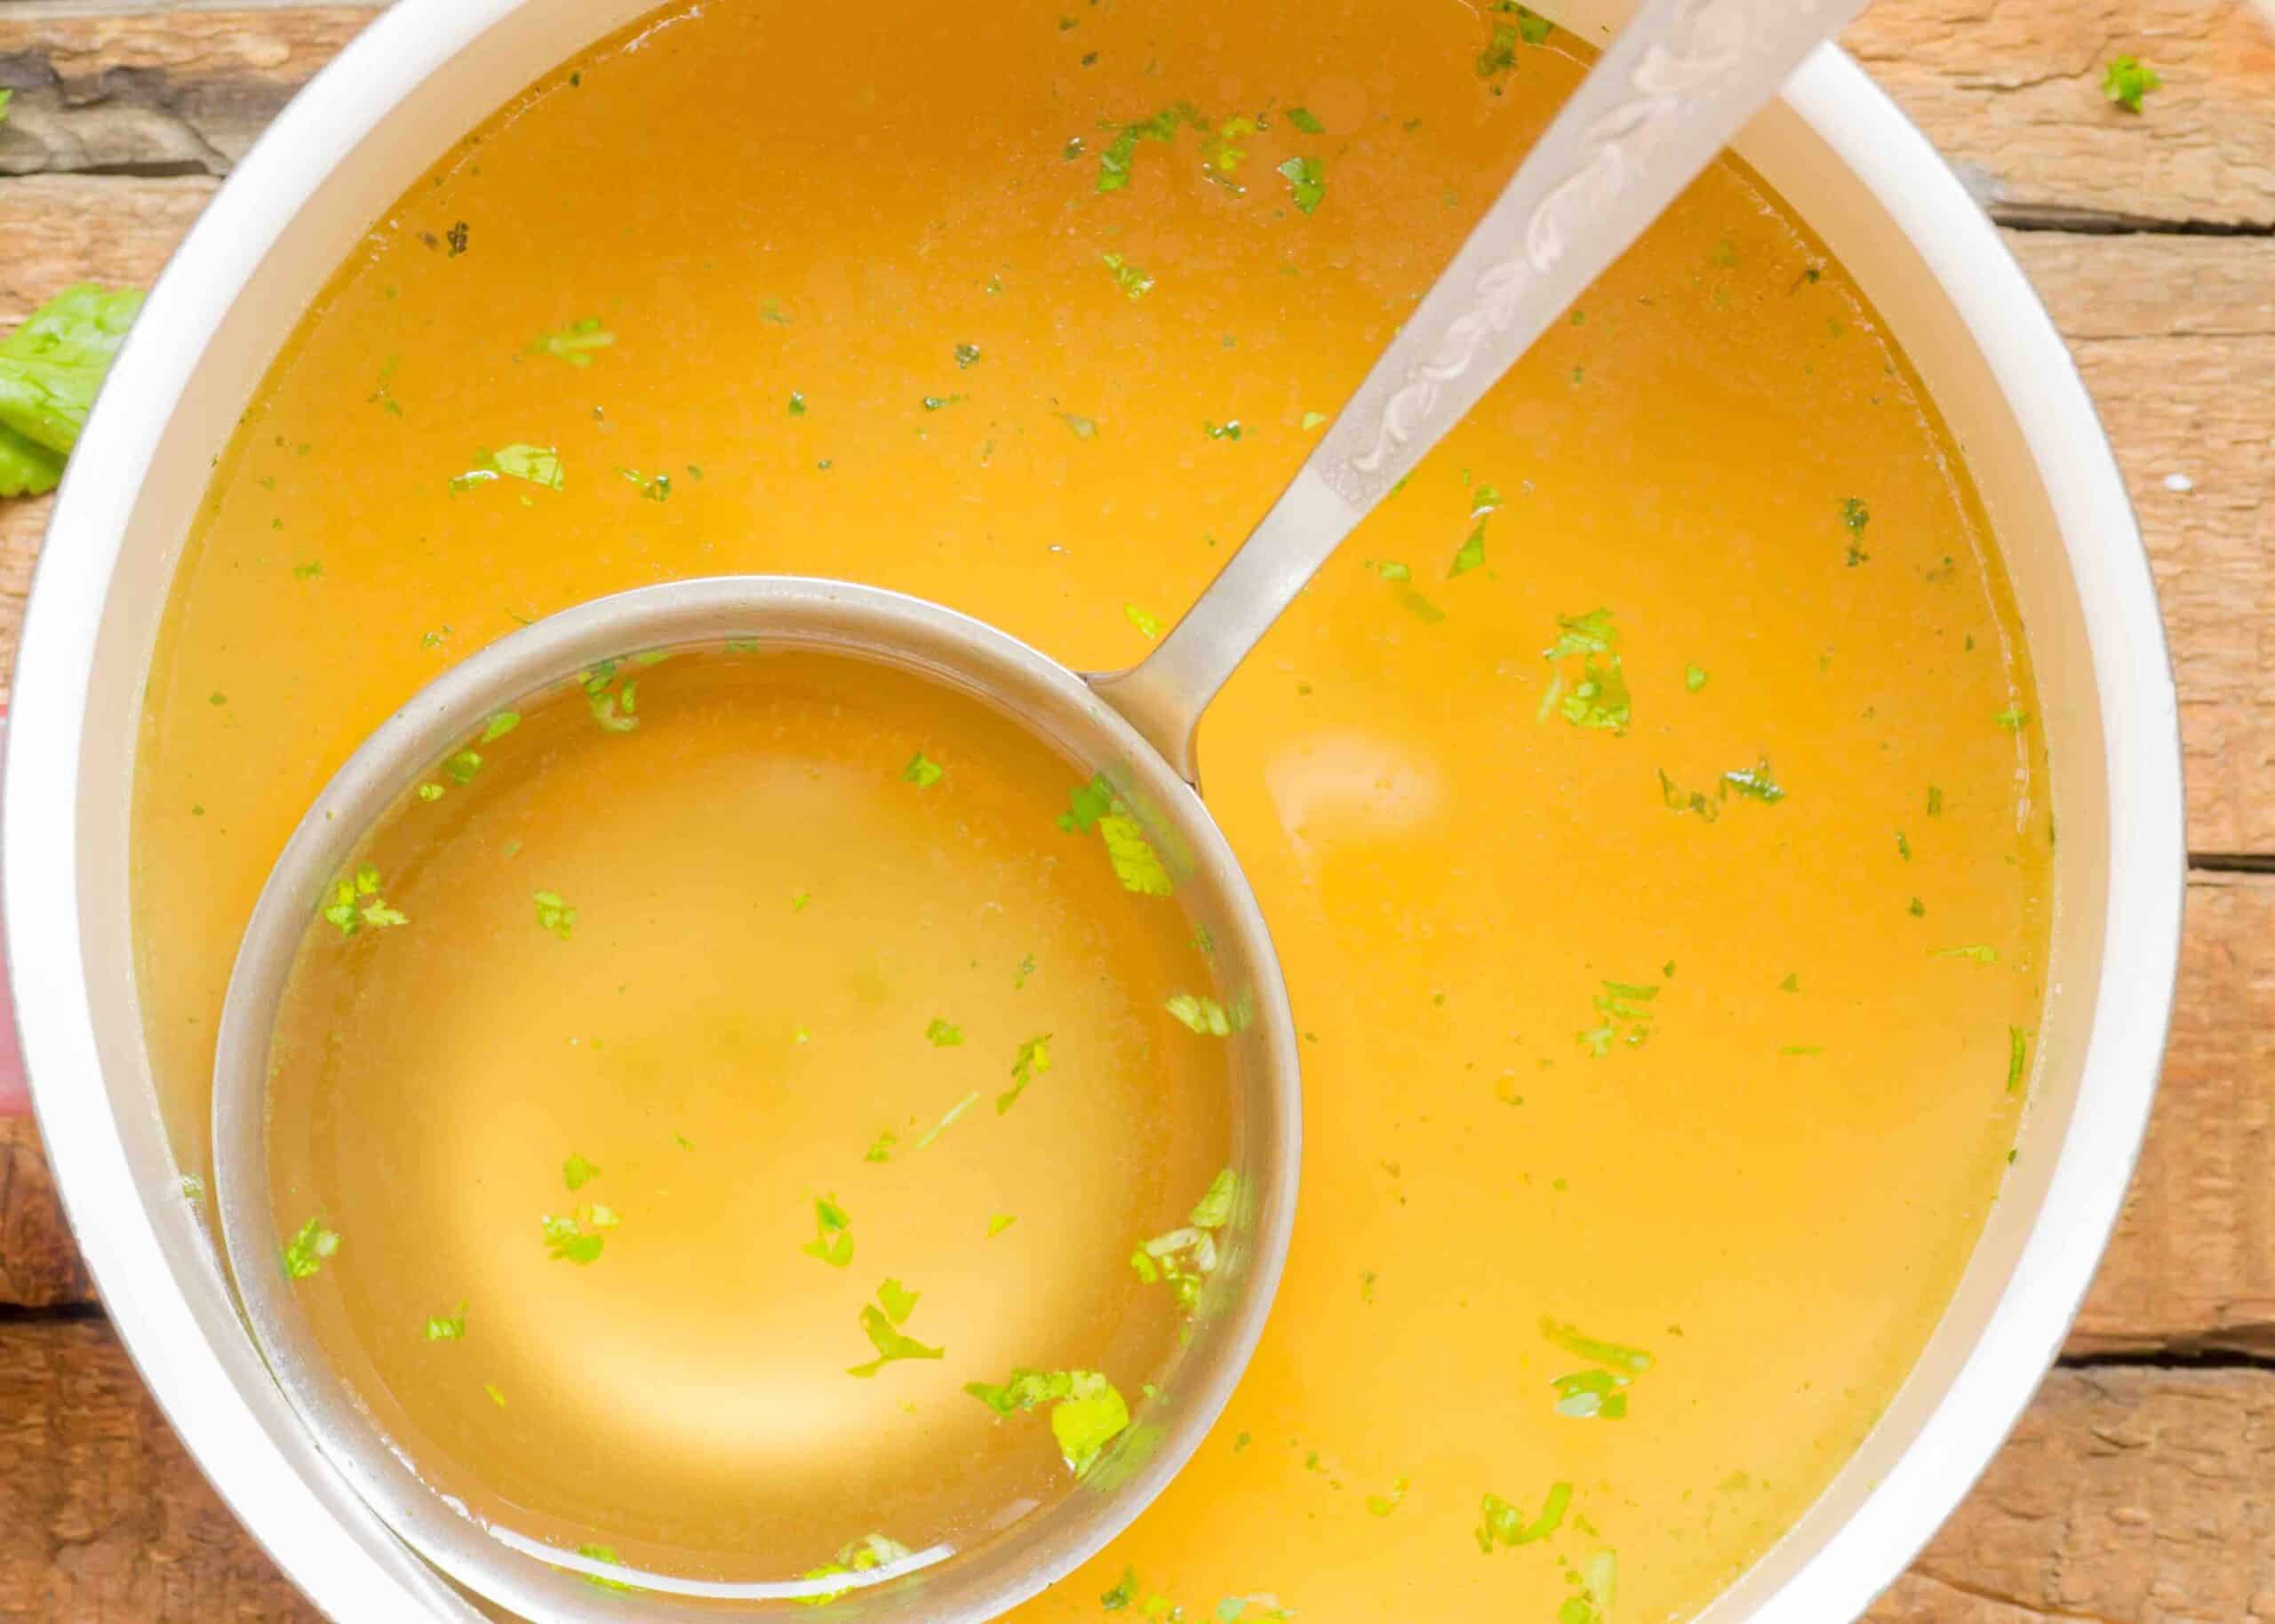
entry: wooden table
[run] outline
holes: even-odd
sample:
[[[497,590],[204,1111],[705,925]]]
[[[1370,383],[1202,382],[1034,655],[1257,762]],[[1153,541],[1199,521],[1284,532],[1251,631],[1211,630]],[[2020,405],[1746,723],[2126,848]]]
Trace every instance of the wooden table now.
[[[1982,1485],[1872,1616],[1881,1624],[2183,1624],[2275,1620],[2275,27],[2244,0],[1881,0],[1846,43],[1936,140],[1996,219],[2071,344],[2115,442],[2152,553],[2176,663],[2190,778],[2191,870],[2183,978],[2160,1103],[2118,1236],[2063,1359]],[[30,1125],[0,1119],[0,1619],[110,1623],[315,1619],[204,1484],[144,1391],[92,1296]],[[266,0],[0,0],[0,86],[15,89],[13,116],[0,135],[0,327],[76,279],[146,283],[267,119],[374,13],[373,5]],[[0,668],[11,658],[49,503],[0,503]],[[2164,76],[2140,117],[2111,109],[2098,87],[2106,58],[2134,52]]]

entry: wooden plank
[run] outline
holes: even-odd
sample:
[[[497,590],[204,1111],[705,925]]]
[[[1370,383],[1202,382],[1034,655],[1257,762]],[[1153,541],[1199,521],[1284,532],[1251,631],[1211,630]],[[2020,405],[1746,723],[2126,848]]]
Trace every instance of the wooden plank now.
[[[2191,222],[2275,229],[2275,28],[2250,0],[1880,0],[1845,35],[1843,43],[1940,147],[1992,211],[2007,221],[2108,226]],[[2101,89],[2105,63],[2117,53],[2135,54],[2163,77],[2137,115],[2111,106]]]
[[[225,174],[293,93],[375,14],[370,6],[301,6],[119,16],[11,12],[0,15],[0,86],[15,90],[8,123],[0,131],[0,173]]]
[[[2187,1624],[2275,1618],[2275,1373],[2255,1369],[2171,1370],[2127,1367],[2056,1370],[1981,1484],[1906,1577],[1870,1614],[1874,1624],[2045,1624],[2053,1620]],[[317,1615],[292,1592],[191,1465],[103,1321],[0,1321],[0,1619],[39,1624],[208,1620],[317,1624]]]
[[[2071,346],[2113,442],[2153,558],[2180,689],[2188,766],[2190,845],[2199,853],[2275,852],[2275,238],[2088,237],[2048,233],[2008,233],[2008,240]]]
[[[300,1598],[223,1505],[178,1443],[107,1324],[97,1318],[0,1322],[0,1619],[53,1624],[173,1620],[241,1624],[321,1624],[320,1616]]]
[[[95,1301],[92,1283],[75,1245],[34,1122],[25,1118],[0,1118],[0,1305],[35,1309]]]
[[[2046,1624],[2052,1620],[2142,1624],[2247,1624],[2275,1617],[2275,1373],[2259,1369],[2166,1370],[2149,1366],[2056,1370],[1974,1493],[1904,1579],[1868,1615],[1873,1624]]]
[[[2275,874],[2198,873],[2191,877],[2180,985],[2161,1094],[2117,1233],[2071,1339],[2072,1352],[2229,1349],[2275,1356]]]

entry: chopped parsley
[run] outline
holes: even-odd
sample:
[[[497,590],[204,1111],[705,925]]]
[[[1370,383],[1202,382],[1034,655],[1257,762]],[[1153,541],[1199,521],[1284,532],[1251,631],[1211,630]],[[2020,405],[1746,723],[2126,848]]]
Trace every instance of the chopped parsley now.
[[[478,752],[469,749],[459,752],[445,762],[445,771],[453,781],[462,787],[471,783],[483,763],[483,759]]]
[[[2017,733],[2030,721],[2030,713],[2017,706],[2011,706],[1994,714],[1993,720],[2003,728],[2011,733]]]
[[[1560,1481],[1550,1487],[1540,1515],[1528,1522],[1519,1508],[1489,1493],[1482,1497],[1482,1521],[1473,1532],[1481,1551],[1490,1556],[1497,1544],[1510,1548],[1544,1540],[1557,1532],[1565,1521],[1573,1495],[1573,1484]]]
[[[1583,1333],[1577,1325],[1544,1318],[1539,1325],[1542,1335],[1554,1345],[1578,1357],[1608,1365],[1630,1374],[1644,1374],[1655,1366],[1655,1357],[1646,1350],[1603,1341]]]
[[[928,1041],[935,1047],[958,1047],[964,1043],[962,1029],[942,1018],[935,1016],[929,1023],[925,1035]]]
[[[614,1547],[596,1543],[582,1543],[576,1547],[576,1554],[581,1557],[615,1566],[624,1565]],[[605,1590],[635,1594],[640,1588],[624,1581],[596,1574],[584,1573],[580,1575],[588,1585]]]
[[[1099,1600],[1103,1611],[1110,1612],[1127,1609],[1137,1597],[1139,1581],[1134,1568],[1126,1568],[1123,1575],[1116,1585],[1101,1595]]]
[[[1171,894],[1172,883],[1169,874],[1136,818],[1121,810],[1117,801],[1117,810],[1097,819],[1097,827],[1106,845],[1112,866],[1125,889],[1143,895],[1166,896]]]
[[[1109,128],[1115,131],[1114,139],[1100,151],[1096,191],[1102,194],[1123,189],[1130,184],[1136,153],[1140,142],[1171,143],[1182,126],[1205,127],[1205,122],[1190,104],[1181,103],[1147,119]]]
[[[1079,834],[1090,832],[1099,819],[1113,811],[1116,798],[1111,784],[1103,775],[1097,775],[1086,784],[1078,787],[1070,792],[1070,808],[1059,816],[1056,823],[1062,831]]]
[[[1212,999],[1181,991],[1167,999],[1164,1007],[1173,1016],[1196,1034],[1223,1038],[1230,1035],[1233,1026],[1225,1008]]]
[[[359,866],[352,877],[337,881],[321,914],[346,937],[352,936],[363,927],[383,928],[401,926],[408,922],[406,916],[388,904],[383,894],[381,876],[377,867],[366,863]]]
[[[1108,1444],[1129,1427],[1130,1419],[1125,1400],[1111,1381],[1098,1372],[1076,1370],[1045,1373],[1015,1369],[1003,1385],[970,1382],[963,1389],[1003,1417],[1049,1405],[1050,1427],[1066,1464],[1078,1479],[1088,1475]]]
[[[541,927],[564,941],[570,940],[578,917],[578,910],[566,903],[560,894],[547,889],[532,892],[537,921]]]
[[[1457,552],[1447,572],[1449,579],[1481,567],[1485,561],[1485,544],[1488,516],[1504,504],[1501,495],[1494,486],[1480,485],[1473,495],[1470,515],[1475,525]]]
[[[1291,201],[1301,214],[1309,215],[1315,212],[1324,196],[1325,186],[1323,165],[1317,157],[1305,155],[1289,157],[1277,166],[1277,171],[1289,183]]]
[[[672,482],[668,474],[660,473],[650,477],[636,469],[619,466],[616,470],[620,478],[641,490],[643,498],[660,503],[669,500],[672,490]]]
[[[1158,638],[1162,629],[1162,625],[1157,617],[1133,602],[1124,602],[1123,616],[1141,634],[1150,640]]]
[[[1212,440],[1225,440],[1236,442],[1241,439],[1244,431],[1241,424],[1236,418],[1220,425],[1213,421],[1203,420],[1204,435]]]
[[[425,1339],[429,1341],[462,1341],[466,1334],[466,1318],[467,1304],[461,1301],[451,1314],[429,1316],[426,1320],[424,1329]]]
[[[555,448],[515,442],[499,448],[488,458],[490,478],[503,475],[558,491],[564,488],[563,468]],[[478,464],[475,469],[451,481],[452,489],[471,489],[471,484],[460,486],[461,480],[482,483],[476,476],[485,472]]]
[[[1088,417],[1062,411],[1055,414],[1078,439],[1088,441],[1096,437],[1099,426],[1097,420]]]
[[[978,345],[969,342],[956,344],[954,352],[954,362],[959,369],[968,369],[981,360],[981,351]]]
[[[1650,1036],[1652,1015],[1649,1006],[1659,990],[1656,985],[1617,983],[1607,980],[1600,983],[1604,991],[1592,999],[1600,1023],[1576,1035],[1595,1058],[1608,1055],[1616,1043],[1640,1047]]]
[[[1106,252],[1101,255],[1101,261],[1110,272],[1118,290],[1132,301],[1138,299],[1153,288],[1155,280],[1143,269],[1116,252]]]
[[[922,1343],[896,1327],[914,1309],[919,1294],[906,1291],[897,1280],[888,1279],[880,1289],[878,1304],[863,1305],[858,1320],[876,1355],[870,1362],[847,1368],[847,1374],[862,1379],[873,1378],[888,1364],[913,1359],[935,1360],[944,1357],[945,1349]]]
[[[799,1250],[834,1268],[842,1269],[849,1266],[853,1258],[855,1243],[850,1233],[850,1217],[831,1196],[815,1200],[816,1238]]]
[[[1941,816],[1944,805],[1943,794],[1939,787],[1932,784],[1928,786],[1926,803],[1927,815],[1932,817]]]
[[[987,1222],[986,1238],[991,1239],[1005,1231],[1017,1222],[1016,1215],[999,1214],[991,1215]]]
[[[1222,1169],[1188,1215],[1186,1224],[1143,1242],[1130,1255],[1130,1266],[1141,1284],[1170,1283],[1181,1306],[1190,1311],[1196,1305],[1201,1287],[1220,1260],[1217,1235],[1233,1217],[1238,1197],[1238,1177],[1230,1166]]]
[[[619,661],[605,660],[578,674],[577,680],[584,691],[595,723],[604,731],[617,733],[630,732],[638,727],[636,681],[627,679],[619,681]]]
[[[865,1162],[883,1163],[890,1160],[893,1149],[898,1142],[898,1135],[890,1130],[883,1130],[874,1140],[865,1154]]]
[[[0,497],[37,496],[54,490],[112,360],[142,303],[143,294],[134,290],[107,291],[93,283],[78,283],[51,299],[0,342]]]
[[[1998,956],[1995,947],[1986,944],[1970,944],[1936,950],[1933,956],[1949,958],[1961,958],[1986,964],[1996,963]]]
[[[1740,795],[1768,804],[1774,804],[1785,797],[1786,792],[1775,780],[1766,756],[1760,760],[1754,768],[1726,771],[1722,776],[1723,783]]]
[[[579,368],[590,367],[594,359],[593,352],[613,345],[616,335],[603,328],[598,317],[587,317],[572,322],[569,326],[543,335],[529,347],[531,353],[549,354]]]
[[[2106,65],[2103,84],[2103,94],[2111,104],[2136,115],[2142,112],[2144,96],[2162,85],[2160,76],[2133,55],[2122,54],[2111,59]]]
[[[1593,1367],[1553,1377],[1551,1384],[1556,1394],[1555,1409],[1559,1414],[1574,1419],[1622,1420],[1628,1413],[1625,1389],[1632,1379],[1650,1370],[1655,1361],[1649,1352],[1589,1337],[1572,1325],[1544,1318],[1540,1326],[1543,1335],[1562,1349],[1591,1363]]]
[[[598,1206],[581,1209],[582,1217],[540,1214],[541,1234],[552,1259],[588,1266],[603,1254],[605,1238],[598,1230],[616,1227],[617,1216],[611,1209]]]
[[[928,1147],[980,1097],[978,1091],[975,1090],[967,1094],[954,1105],[930,1128],[915,1141],[912,1148],[920,1150]]]
[[[1369,1514],[1377,1517],[1387,1517],[1401,1504],[1410,1484],[1409,1479],[1402,1476],[1394,1478],[1387,1494],[1369,1494],[1365,1503]]]
[[[1050,1071],[1051,1064],[1050,1047],[1052,1034],[1045,1033],[1025,1041],[1019,1046],[1010,1070],[1014,1086],[997,1096],[995,1103],[999,1115],[1006,1114],[1034,1080]]]
[[[1671,811],[1693,813],[1711,824],[1720,816],[1720,800],[1696,791],[1684,792],[1663,768],[1658,772],[1664,803]],[[1726,797],[1728,791],[1725,785],[1720,793]]]
[[[1864,503],[1857,498],[1851,497],[1841,499],[1840,521],[1849,533],[1846,562],[1852,567],[1867,561],[1870,555],[1863,550],[1863,540],[1870,515]]]
[[[602,1169],[579,1154],[573,1153],[563,1162],[563,1172],[566,1188],[573,1192],[601,1174]]]
[[[510,733],[520,725],[521,719],[519,713],[510,711],[504,711],[491,716],[478,741],[483,744],[492,743]]]
[[[1324,126],[1315,115],[1305,107],[1297,107],[1287,109],[1286,116],[1289,123],[1300,131],[1310,134],[1324,133]]]
[[[1688,691],[1695,693],[1702,689],[1708,681],[1708,674],[1704,669],[1695,664],[1686,666],[1685,683]]]
[[[324,1224],[320,1217],[310,1217],[287,1242],[283,1252],[283,1265],[288,1278],[296,1280],[310,1278],[319,1272],[324,1262],[337,1254],[342,1238]]]
[[[895,1325],[906,1323],[922,1294],[910,1291],[897,1278],[889,1278],[878,1287],[877,1299],[888,1318]]]
[[[866,1572],[907,1560],[913,1553],[906,1547],[881,1534],[873,1533],[839,1548],[834,1560],[807,1571],[801,1576],[807,1580],[819,1580]],[[851,1587],[795,1597],[801,1604],[818,1607],[849,1595]]]
[[[2007,1079],[2007,1093],[2021,1093],[2027,1073],[2028,1040],[2024,1030],[2011,1023],[2008,1027],[2008,1061]]]
[[[920,752],[914,755],[903,769],[902,777],[904,781],[916,784],[921,789],[929,788],[938,783],[945,775],[945,768]]]
[[[1619,636],[1610,610],[1600,608],[1577,617],[1558,617],[1559,637],[1542,655],[1552,668],[1553,678],[1537,712],[1544,720],[1553,708],[1574,727],[1623,734],[1632,719],[1629,690],[1616,647]],[[1571,661],[1580,662],[1577,673],[1569,669]]]

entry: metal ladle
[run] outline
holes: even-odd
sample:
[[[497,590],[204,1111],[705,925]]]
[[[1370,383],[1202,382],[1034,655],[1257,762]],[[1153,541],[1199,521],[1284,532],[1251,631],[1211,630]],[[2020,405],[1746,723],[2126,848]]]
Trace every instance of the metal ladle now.
[[[980,1624],[1062,1577],[1117,1535],[1187,1460],[1214,1422],[1260,1336],[1289,1243],[1297,1180],[1299,1099],[1296,1034],[1277,959],[1253,893],[1198,793],[1194,730],[1210,698],[1342,539],[1701,170],[1808,52],[1862,9],[1862,0],[1648,0],[1564,107],[1271,509],[1192,609],[1141,665],[1122,673],[1083,677],[1001,632],[950,609],[875,587],[797,577],[739,576],[684,581],[621,593],[548,617],[467,658],[423,690],[355,752],[296,829],[258,900],[234,967],[219,1037],[213,1105],[216,1211],[246,1315],[276,1379],[331,1461],[400,1536],[469,1590],[546,1624],[712,1618],[726,1611],[847,1589],[829,1614],[870,1624]],[[1163,856],[1180,903],[1214,934],[1220,987],[1249,1017],[1229,1039],[1240,1201],[1185,1357],[1168,1383],[1174,1404],[1148,1403],[1099,1469],[1059,1501],[960,1552],[920,1551],[856,1574],[755,1585],[714,1584],[627,1572],[473,1519],[399,1453],[323,1357],[281,1268],[266,1148],[268,1063],[279,1001],[317,904],[378,821],[491,716],[611,657],[732,641],[828,651],[909,669],[991,703],[1112,784]],[[594,1580],[637,1584],[639,1594],[594,1588]]]

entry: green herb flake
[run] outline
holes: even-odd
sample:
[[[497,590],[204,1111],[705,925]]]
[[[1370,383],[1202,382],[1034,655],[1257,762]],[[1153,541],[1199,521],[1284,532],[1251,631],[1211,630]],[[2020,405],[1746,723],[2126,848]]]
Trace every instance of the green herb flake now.
[[[1995,948],[1987,944],[1970,944],[1936,950],[1932,956],[1945,958],[1960,958],[1986,964],[1996,963],[1998,957]]]
[[[846,1574],[865,1572],[906,1561],[913,1554],[907,1547],[883,1535],[874,1532],[839,1548],[834,1561],[806,1571],[801,1577],[809,1580],[822,1580]],[[794,1597],[802,1604],[812,1606],[825,1605],[850,1593],[850,1586]]]
[[[1220,424],[1204,419],[1203,427],[1206,437],[1212,440],[1228,441],[1237,442],[1242,438],[1244,426],[1236,418]]]
[[[451,757],[444,764],[446,773],[458,785],[464,786],[471,783],[483,764],[483,758],[474,750],[464,750]]]
[[[536,920],[541,927],[564,941],[570,940],[578,918],[578,910],[566,903],[560,894],[547,889],[532,892]]]
[[[387,904],[383,893],[381,876],[377,867],[366,863],[358,867],[352,877],[337,880],[320,914],[347,938],[365,927],[382,928],[398,927],[408,922],[407,917]]]
[[[1704,669],[1695,664],[1687,665],[1685,675],[1685,685],[1688,692],[1697,693],[1706,685],[1708,675]]]
[[[582,1543],[576,1547],[576,1555],[587,1559],[616,1566],[624,1565],[613,1547],[596,1543]],[[589,1585],[603,1590],[626,1593],[637,1593],[641,1588],[627,1582],[598,1574],[580,1573],[580,1577]]]
[[[589,1230],[576,1217],[541,1214],[540,1230],[550,1256],[554,1261],[567,1261],[581,1265],[589,1265],[600,1256],[604,1247],[604,1237]]]
[[[1194,1227],[1205,1230],[1219,1229],[1230,1222],[1234,1211],[1238,1190],[1238,1178],[1233,1168],[1228,1166],[1220,1170],[1203,1196],[1190,1212],[1187,1221]]]
[[[296,1280],[310,1278],[319,1272],[324,1262],[337,1253],[342,1238],[326,1226],[320,1217],[310,1217],[287,1242],[283,1252],[283,1269],[288,1278]]]
[[[915,1141],[912,1149],[921,1150],[928,1147],[972,1105],[980,1098],[979,1092],[975,1090],[967,1094],[954,1105],[930,1128]]]
[[[117,348],[140,307],[144,295],[134,290],[107,291],[92,283],[71,285],[39,307],[0,343],[0,497],[36,496],[54,490]]]
[[[1134,1568],[1126,1568],[1123,1575],[1116,1585],[1101,1595],[1099,1599],[1102,1610],[1109,1612],[1125,1610],[1136,1600],[1139,1586],[1139,1580]]]
[[[854,1255],[855,1243],[850,1233],[850,1217],[831,1196],[815,1199],[816,1238],[800,1247],[801,1252],[834,1268],[848,1268]]]
[[[1297,107],[1287,109],[1286,115],[1289,123],[1298,131],[1309,134],[1320,134],[1324,132],[1324,126],[1316,115],[1305,107]]]
[[[955,363],[959,369],[969,369],[981,359],[980,346],[974,343],[965,342],[955,345],[954,352]]]
[[[2103,96],[2113,105],[2135,115],[2142,113],[2144,96],[2161,87],[2162,80],[2159,73],[2129,53],[2113,57],[2106,65],[2103,84]]]
[[[451,1314],[428,1316],[425,1322],[424,1330],[425,1339],[429,1342],[463,1341],[466,1335],[466,1318],[467,1304],[461,1301]]]
[[[1632,718],[1629,692],[1617,648],[1618,635],[1610,610],[1600,608],[1577,617],[1557,617],[1558,638],[1542,655],[1552,668],[1552,681],[1538,711],[1542,719],[1553,709],[1574,727],[1623,734]],[[1568,669],[1576,659],[1580,665],[1577,673]]]
[[[1212,999],[1180,991],[1168,999],[1163,1006],[1169,1014],[1196,1034],[1222,1038],[1229,1036],[1233,1029],[1227,1013],[1222,1006]]]
[[[1481,567],[1485,561],[1486,522],[1481,519],[1457,550],[1447,571],[1447,578],[1450,579]]]
[[[1004,1417],[1049,1404],[1051,1429],[1066,1464],[1078,1479],[1088,1475],[1106,1445],[1129,1427],[1130,1417],[1123,1397],[1101,1373],[1082,1370],[1045,1373],[1016,1369],[1002,1386],[970,1382],[963,1389]]]
[[[1096,190],[1102,194],[1126,188],[1130,184],[1136,153],[1140,142],[1171,143],[1180,127],[1188,124],[1201,128],[1204,123],[1192,105],[1180,103],[1147,119],[1109,128],[1115,130],[1114,139],[1100,150]],[[1067,156],[1076,155],[1071,143]]]
[[[1101,255],[1101,261],[1110,272],[1117,289],[1133,301],[1141,298],[1154,286],[1154,279],[1139,267],[1115,252],[1106,252]]]
[[[1365,1504],[1369,1514],[1378,1518],[1389,1517],[1402,1501],[1411,1481],[1404,1477],[1394,1477],[1387,1494],[1369,1494]]]
[[[901,776],[904,781],[915,784],[921,789],[928,789],[938,784],[945,776],[945,768],[920,752],[912,757],[904,768]]]
[[[1517,1506],[1489,1493],[1482,1497],[1482,1523],[1473,1532],[1481,1551],[1489,1556],[1497,1545],[1510,1548],[1546,1540],[1562,1527],[1572,1500],[1573,1485],[1567,1481],[1551,1485],[1539,1517],[1528,1521]]]
[[[595,352],[614,345],[616,335],[603,328],[598,317],[587,317],[573,322],[566,327],[543,335],[530,346],[531,353],[549,354],[579,369],[592,365]]]
[[[479,742],[485,744],[494,742],[510,733],[520,725],[521,719],[519,713],[510,711],[503,711],[491,716],[485,725]]]
[[[885,1163],[891,1159],[893,1150],[898,1142],[898,1135],[890,1130],[881,1131],[865,1153],[864,1160],[872,1163]]]
[[[445,787],[439,784],[429,782],[419,784],[416,792],[419,799],[423,801],[432,802],[443,797],[446,792]]]
[[[1941,816],[1944,807],[1944,799],[1942,792],[1938,786],[1930,784],[1927,790],[1926,807],[1927,815],[1931,817]]]
[[[878,1287],[877,1299],[888,1318],[895,1325],[906,1324],[922,1294],[907,1290],[900,1280],[889,1278]]]
[[[1577,1039],[1595,1057],[1607,1056],[1616,1044],[1636,1048],[1647,1041],[1651,1032],[1652,1012],[1649,1007],[1659,989],[1656,985],[1619,983],[1607,980],[1600,983],[1603,989],[1592,1001],[1599,1017],[1598,1025],[1577,1033]]]
[[[1006,1114],[1034,1080],[1050,1071],[1051,1060],[1050,1047],[1052,1034],[1045,1033],[1025,1041],[1019,1046],[1010,1070],[1014,1086],[997,1096],[995,1103],[999,1115]]]
[[[2007,1077],[2007,1093],[2016,1094],[2021,1092],[2026,1080],[2028,1053],[2028,1039],[2023,1028],[2010,1024],[2008,1028],[2008,1059]]]
[[[928,1042],[936,1047],[959,1047],[963,1043],[963,1033],[960,1028],[942,1018],[935,1016],[929,1023],[925,1034]]]
[[[1157,617],[1133,602],[1124,602],[1122,614],[1131,625],[1149,640],[1157,639],[1162,629],[1162,624]]]
[[[2018,733],[2031,720],[2029,712],[2016,706],[2011,706],[1994,714],[1993,720],[2000,727],[2011,733]]]
[[[1124,888],[1141,895],[1168,896],[1173,892],[1170,877],[1135,816],[1115,811],[1098,818],[1095,824],[1105,843],[1114,870]]]
[[[1307,410],[1303,414],[1300,424],[1301,428],[1306,432],[1318,428],[1329,421],[1328,415],[1319,412]]]
[[[1861,545],[1871,515],[1864,503],[1855,497],[1842,498],[1840,509],[1840,521],[1849,533],[1846,562],[1852,568],[1870,559]]]
[[[565,1187],[573,1193],[601,1174],[602,1169],[579,1154],[573,1153],[563,1163],[563,1171]]]
[[[1315,212],[1324,197],[1325,187],[1323,165],[1316,156],[1289,156],[1277,166],[1277,171],[1289,183],[1290,198],[1298,211],[1307,216]]]
[[[505,445],[491,455],[491,463],[498,474],[557,491],[564,489],[563,467],[555,448],[518,443]]]
[[[1079,440],[1089,441],[1097,437],[1099,426],[1096,420],[1089,417],[1066,412],[1053,413]]]
[[[501,1408],[507,1407],[507,1400],[501,1389],[493,1383],[484,1383],[484,1391],[497,1407]]]
[[[1005,1231],[1017,1222],[1016,1215],[999,1214],[991,1215],[986,1225],[986,1238],[991,1239]]]
[[[1786,791],[1776,782],[1767,758],[1763,756],[1754,768],[1726,771],[1722,776],[1723,783],[1738,794],[1768,804],[1774,804],[1786,797]]]

